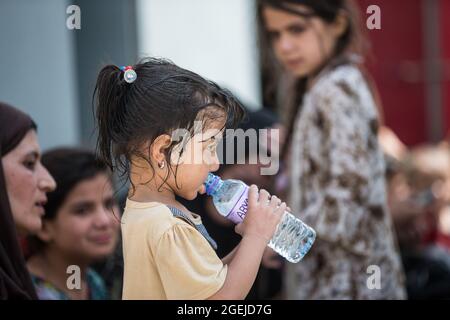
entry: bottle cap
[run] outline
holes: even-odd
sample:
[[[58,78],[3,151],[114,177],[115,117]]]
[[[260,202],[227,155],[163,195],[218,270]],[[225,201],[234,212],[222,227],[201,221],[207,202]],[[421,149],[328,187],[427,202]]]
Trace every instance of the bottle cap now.
[[[209,173],[207,178],[205,182],[206,192],[207,195],[211,195],[215,192],[217,187],[219,186],[219,182],[221,181],[221,178],[211,173]]]

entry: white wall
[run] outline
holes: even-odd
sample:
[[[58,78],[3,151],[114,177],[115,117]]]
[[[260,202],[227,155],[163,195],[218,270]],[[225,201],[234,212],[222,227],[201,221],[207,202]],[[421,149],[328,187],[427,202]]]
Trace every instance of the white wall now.
[[[66,29],[66,9],[69,1],[53,0],[0,0],[0,6],[0,100],[20,108],[31,115],[38,125],[40,144],[43,149],[64,144],[75,144],[79,141],[76,87],[76,71],[74,65],[74,47],[72,31]]]
[[[168,58],[181,67],[191,70],[224,86],[229,89],[251,107],[259,107],[262,101],[259,80],[259,69],[256,34],[256,20],[253,0],[137,0],[138,51],[139,56],[155,56]]]

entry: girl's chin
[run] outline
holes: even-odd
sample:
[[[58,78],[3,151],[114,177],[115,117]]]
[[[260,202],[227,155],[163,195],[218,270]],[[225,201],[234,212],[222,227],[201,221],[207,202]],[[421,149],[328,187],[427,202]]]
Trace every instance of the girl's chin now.
[[[294,77],[299,78],[303,78],[309,75],[309,74],[306,70],[302,69],[293,69],[289,71]]]
[[[206,193],[206,189],[204,185],[202,184],[197,190],[191,193],[187,194],[181,194],[177,195],[189,201],[195,200],[198,196],[198,195],[202,195]]]
[[[198,191],[197,191],[189,197],[190,198],[186,200],[191,200],[191,201],[196,199],[198,196],[200,192]]]

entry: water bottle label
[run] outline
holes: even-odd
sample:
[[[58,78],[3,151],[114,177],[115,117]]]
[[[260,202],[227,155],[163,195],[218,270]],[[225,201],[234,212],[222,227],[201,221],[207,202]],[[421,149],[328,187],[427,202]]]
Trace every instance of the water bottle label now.
[[[241,223],[243,221],[248,210],[248,192],[249,188],[247,187],[246,187],[241,194],[238,199],[238,200],[233,208],[232,208],[227,216],[227,218],[237,224]]]

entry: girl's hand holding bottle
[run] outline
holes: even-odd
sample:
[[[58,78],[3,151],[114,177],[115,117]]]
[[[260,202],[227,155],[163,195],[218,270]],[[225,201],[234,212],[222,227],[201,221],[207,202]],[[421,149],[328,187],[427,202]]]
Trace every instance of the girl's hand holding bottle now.
[[[266,190],[262,189],[259,191],[255,185],[252,185],[249,190],[248,198],[249,200],[248,207],[249,205],[248,211],[243,222],[237,225],[235,229],[236,232],[244,237],[256,237],[264,240],[267,245],[275,233],[275,231],[287,207],[286,203],[282,202],[278,197],[270,195]]]

